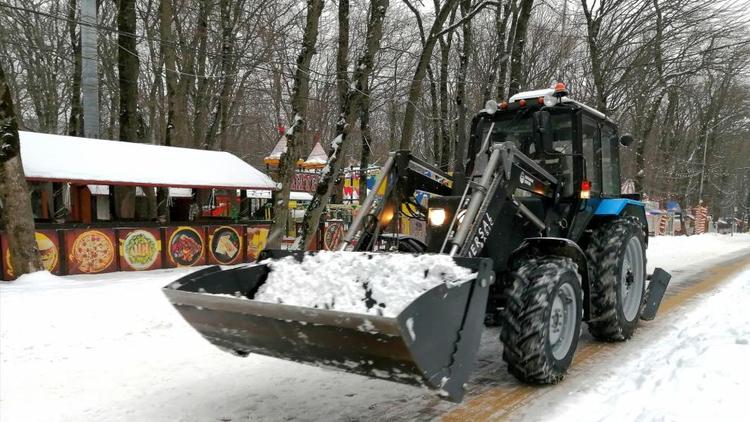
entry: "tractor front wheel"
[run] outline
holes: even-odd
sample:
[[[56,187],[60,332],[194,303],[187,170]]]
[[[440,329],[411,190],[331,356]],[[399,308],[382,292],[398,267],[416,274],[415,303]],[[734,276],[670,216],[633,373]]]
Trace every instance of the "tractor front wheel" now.
[[[582,297],[579,276],[575,262],[568,258],[548,256],[525,259],[512,274],[512,283],[506,290],[507,303],[503,313],[503,322],[501,337],[504,347],[503,358],[508,364],[508,371],[521,381],[537,384],[553,384],[562,380],[571,362],[578,343],[582,313]]]

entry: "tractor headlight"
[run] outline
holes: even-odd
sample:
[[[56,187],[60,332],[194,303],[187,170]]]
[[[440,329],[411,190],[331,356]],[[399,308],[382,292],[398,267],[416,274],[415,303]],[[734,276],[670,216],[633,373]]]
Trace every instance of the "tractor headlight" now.
[[[445,209],[441,208],[430,208],[428,213],[428,217],[429,221],[432,226],[440,226],[444,224],[446,220],[446,213]]]

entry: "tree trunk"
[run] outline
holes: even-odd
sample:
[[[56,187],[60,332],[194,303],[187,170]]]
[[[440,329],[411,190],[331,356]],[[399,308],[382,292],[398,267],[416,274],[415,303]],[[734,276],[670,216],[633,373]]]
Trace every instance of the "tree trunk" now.
[[[319,28],[319,22],[323,7],[323,0],[308,0],[306,23],[301,50],[297,60],[297,67],[294,79],[294,86],[291,98],[293,117],[292,123],[284,135],[287,141],[286,151],[281,155],[278,173],[278,182],[281,186],[281,190],[275,195],[274,210],[274,219],[267,242],[267,248],[279,248],[287,226],[289,213],[288,206],[291,183],[299,156],[297,141],[302,139],[304,133],[309,89],[309,79],[310,65],[315,49]]]
[[[603,73],[599,48],[598,40],[601,24],[601,17],[594,18],[586,3],[586,0],[581,0],[582,4],[587,26],[587,39],[594,83],[596,90],[597,109],[607,115],[607,103],[605,91]]]
[[[449,100],[448,91],[448,79],[450,51],[452,43],[452,33],[447,35],[448,39],[447,41],[440,40],[441,51],[439,83],[440,91],[440,113],[438,122],[438,126],[441,134],[441,143],[439,153],[439,160],[436,160],[442,170],[447,171],[450,160],[450,156],[451,137],[448,129],[449,119],[449,113],[448,104]]]
[[[220,20],[222,47],[221,52],[221,88],[216,110],[211,126],[212,130],[206,140],[206,147],[223,151],[227,149],[227,144],[231,99],[234,82],[234,36],[236,19],[232,18],[238,14],[237,8],[242,6],[245,0],[221,0],[219,4],[220,8]]]
[[[528,24],[531,14],[533,4],[534,0],[522,0],[521,3],[513,41],[513,48],[511,56],[509,91],[508,96],[510,97],[520,91],[522,72],[522,61],[524,48],[526,43]]]
[[[364,99],[364,93],[367,89],[368,79],[373,69],[374,57],[380,47],[385,16],[390,0],[373,0],[370,7],[369,20],[364,51],[357,64],[353,77],[355,84],[355,89],[349,91],[344,105],[345,119],[339,120],[337,127],[337,135],[332,143],[327,164],[321,174],[321,178],[311,201],[307,209],[294,246],[295,249],[300,249],[308,245],[314,235],[322,213],[329,201],[334,184],[341,168],[341,156],[348,142],[348,136],[356,121]]]
[[[175,137],[184,142],[185,127],[182,125],[175,126],[175,117],[178,106],[176,102],[177,80],[175,52],[171,26],[174,14],[172,4],[172,0],[161,0],[160,5],[160,35],[161,39],[160,48],[165,71],[166,89],[167,120],[164,138],[162,144],[167,146],[171,146]]]
[[[490,78],[487,82],[483,90],[483,103],[492,98],[492,89],[495,85],[495,81],[506,76],[500,73],[500,69],[501,63],[508,62],[505,51],[506,41],[506,28],[510,12],[510,8],[512,0],[506,0],[503,5],[496,8],[495,30],[496,34],[496,38],[495,51],[492,57],[492,62],[490,66]]]
[[[456,179],[457,181],[465,171],[464,161],[466,158],[467,137],[466,116],[467,112],[466,99],[466,79],[468,71],[468,66],[473,46],[473,39],[472,34],[471,21],[467,19],[462,26],[462,31],[463,37],[459,62],[459,68],[457,73],[456,94],[455,100],[458,114],[456,125],[457,140],[454,150],[454,173],[458,175]],[[463,18],[468,14],[471,7],[471,0],[461,0],[460,7]],[[485,96],[489,93],[485,88]],[[488,87],[493,85],[491,82]]]
[[[77,4],[76,0],[70,0],[68,6],[68,18],[69,22],[68,26],[70,41],[73,52],[73,74],[71,80],[70,102],[71,106],[67,135],[71,136],[81,136],[82,118],[81,93],[81,73],[82,71],[81,46],[80,36],[76,33],[76,16]]]
[[[208,79],[206,76],[206,70],[208,18],[212,10],[213,1],[209,0],[202,0],[199,8],[198,21],[196,29],[195,43],[197,46],[197,52],[194,60],[189,60],[187,64],[185,73],[192,72],[193,62],[196,63],[197,85],[194,95],[194,105],[193,128],[192,138],[187,145],[197,148],[205,137],[209,111],[207,98],[208,84]],[[184,76],[180,81],[180,92],[182,96],[177,96],[180,100],[179,104],[183,104],[187,109],[187,100],[189,83],[193,81]]]
[[[362,102],[360,120],[361,144],[361,151],[359,177],[359,203],[361,204],[367,196],[367,184],[368,170],[371,152],[371,143],[372,141],[369,124],[370,116],[370,98],[369,81],[366,81],[362,95],[363,95]]]
[[[644,192],[644,182],[646,174],[645,147],[649,137],[653,129],[654,125],[662,99],[666,92],[663,90],[654,97],[645,117],[642,123],[642,130],[637,141],[636,152],[636,169],[635,186],[636,192]]]
[[[30,197],[21,159],[18,127],[11,96],[2,66],[0,66],[0,203],[2,207],[0,214],[0,225],[3,229],[7,238],[10,255],[10,261],[16,276],[39,271],[44,269],[35,238],[35,229]]]
[[[513,47],[513,38],[515,34],[519,13],[517,5],[517,0],[510,0],[509,6],[511,14],[508,16],[512,16],[510,28],[509,28],[505,42],[505,47],[503,59],[501,61],[497,84],[497,94],[499,101],[510,97],[506,96],[507,92],[507,87],[506,83],[508,74],[508,67]]]
[[[442,27],[445,22],[458,2],[458,0],[447,0],[434,20],[430,33],[425,42],[419,57],[415,71],[410,86],[404,112],[400,145],[400,149],[410,149],[411,145],[411,140],[413,136],[416,110],[416,104],[421,96],[423,80],[431,59],[434,48],[439,38]]]
[[[348,86],[349,78],[348,69],[349,63],[348,59],[349,51],[349,0],[339,0],[338,15],[338,45],[336,61],[337,85],[338,100],[339,109],[342,110],[348,93]],[[346,116],[340,116],[341,119]]]
[[[440,131],[438,123],[439,119],[439,104],[437,84],[431,66],[428,66],[427,70],[428,84],[430,99],[430,113],[425,123],[421,124],[425,133],[429,132],[432,136],[432,156],[434,163],[438,164],[440,161],[441,141],[442,132]]]
[[[139,62],[137,53],[135,0],[119,0],[117,20],[118,30],[118,65],[120,98],[119,111],[119,140],[126,142],[138,142],[138,118],[137,109]],[[115,193],[116,209],[118,213],[117,218],[135,218],[135,187],[122,187],[118,186],[114,188]]]

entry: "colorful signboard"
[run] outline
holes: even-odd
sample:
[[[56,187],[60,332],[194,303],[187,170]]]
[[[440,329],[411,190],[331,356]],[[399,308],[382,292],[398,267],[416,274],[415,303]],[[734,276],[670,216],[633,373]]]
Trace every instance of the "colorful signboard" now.
[[[247,261],[252,263],[256,261],[260,253],[265,247],[270,229],[270,225],[247,226]]]
[[[205,231],[203,227],[177,226],[164,229],[164,236],[166,252],[166,266],[171,268],[176,267],[203,265],[206,263],[205,250]]]
[[[299,172],[294,174],[291,185],[291,191],[314,192],[316,189],[320,178],[320,174],[316,173],[301,173]]]
[[[214,264],[228,265],[240,263],[243,259],[243,245],[244,247],[242,228],[241,226],[214,226],[208,228],[208,243],[209,255],[208,257],[209,263]]]
[[[35,237],[45,270],[49,271],[54,274],[60,274],[60,246],[58,233],[54,230],[40,230],[35,233]],[[0,257],[2,257],[2,265],[0,266],[3,270],[2,275],[2,279],[7,280],[13,280],[15,276],[10,259],[10,252],[7,241],[7,237],[0,235]]]
[[[119,259],[120,269],[124,271],[136,271],[158,269],[162,267],[161,240],[161,235],[159,230],[155,228],[141,228],[137,229],[121,229],[117,231],[119,248]]]
[[[331,251],[336,250],[339,244],[343,237],[344,231],[344,225],[343,221],[339,220],[331,220],[326,222],[323,237],[323,244],[324,250]]]
[[[115,271],[117,270],[115,258],[116,251],[115,246],[115,237],[114,230],[105,228],[99,229],[82,229],[68,230],[64,232],[65,246],[66,246],[67,270],[67,274],[91,274]]]

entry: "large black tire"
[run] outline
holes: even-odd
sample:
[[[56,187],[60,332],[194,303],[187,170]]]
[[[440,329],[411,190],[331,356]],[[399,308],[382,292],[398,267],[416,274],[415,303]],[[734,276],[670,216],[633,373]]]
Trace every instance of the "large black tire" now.
[[[503,326],[501,332],[501,340],[504,344],[503,359],[507,362],[509,372],[521,381],[536,384],[554,384],[563,379],[575,353],[580,332],[582,312],[582,298],[579,275],[576,264],[569,258],[548,256],[525,259],[512,274],[513,282],[506,290],[507,303],[503,313]]]
[[[594,338],[604,341],[625,341],[633,335],[641,314],[646,282],[646,263],[644,231],[638,219],[632,218],[622,218],[607,222],[595,228],[590,234],[587,240],[586,251],[591,280],[591,317],[587,327]],[[631,262],[639,259],[641,263]],[[628,247],[633,249],[628,253]]]

